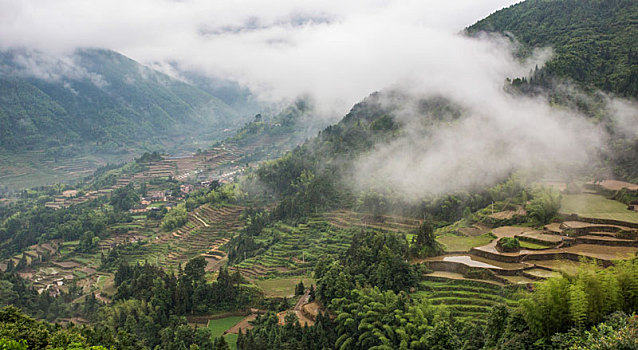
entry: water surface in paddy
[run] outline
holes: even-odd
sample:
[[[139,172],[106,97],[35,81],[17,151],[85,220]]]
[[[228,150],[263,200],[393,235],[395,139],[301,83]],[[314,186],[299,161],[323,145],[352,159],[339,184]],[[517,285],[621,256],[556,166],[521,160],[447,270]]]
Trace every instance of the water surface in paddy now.
[[[471,256],[464,255],[462,256],[447,256],[443,258],[443,261],[456,262],[464,264],[472,267],[489,268],[501,269],[502,268],[491,264],[475,260],[473,260]]]

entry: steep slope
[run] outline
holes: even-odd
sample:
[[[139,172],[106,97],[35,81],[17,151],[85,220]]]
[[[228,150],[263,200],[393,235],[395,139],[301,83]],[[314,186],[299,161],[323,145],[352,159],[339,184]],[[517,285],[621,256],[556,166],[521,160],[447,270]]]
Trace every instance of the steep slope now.
[[[112,51],[90,49],[77,51],[69,61],[48,61],[32,53],[15,51],[7,52],[2,56],[3,66],[0,82],[2,97],[0,101],[0,119],[4,127],[0,140],[0,144],[3,148],[15,151],[40,147],[65,146],[74,143],[95,143],[99,151],[109,152],[120,151],[121,145],[139,145],[151,139],[179,134],[182,128],[189,132],[232,123],[237,114],[219,99],[204,91],[155,71]]]
[[[4,185],[35,185],[43,183],[48,175],[59,175],[58,181],[65,178],[65,171],[51,173],[50,169],[65,167],[76,170],[94,167],[106,161],[116,161],[130,158],[141,151],[162,149],[175,151],[196,149],[217,139],[243,124],[242,115],[209,92],[149,68],[116,52],[97,49],[81,49],[66,57],[53,57],[37,52],[18,49],[0,52],[0,155],[0,159],[5,166],[0,171],[0,179]],[[19,178],[25,174],[29,177],[43,169],[47,169],[33,179]],[[236,95],[234,102],[239,104],[246,95]],[[233,98],[232,91],[228,91],[224,98]],[[58,164],[58,160],[65,160],[70,164]],[[43,164],[47,161],[54,161],[53,166]]]
[[[526,49],[549,46],[553,47],[554,55],[546,66],[546,71],[551,75],[572,79],[586,87],[591,86],[623,96],[638,98],[638,18],[638,3],[634,0],[527,0],[497,12],[469,27],[467,31],[472,34],[482,31],[495,32],[513,36],[517,40],[524,44]]]

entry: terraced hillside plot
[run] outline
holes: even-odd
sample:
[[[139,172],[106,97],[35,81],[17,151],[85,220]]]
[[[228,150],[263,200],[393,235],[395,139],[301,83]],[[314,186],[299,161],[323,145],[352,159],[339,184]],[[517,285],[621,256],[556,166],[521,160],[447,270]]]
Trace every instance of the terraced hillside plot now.
[[[288,277],[286,278],[280,278],[261,280],[256,280],[255,283],[258,286],[264,291],[266,297],[287,297],[294,296],[295,290],[295,286],[301,281],[303,281],[305,287],[308,287],[312,284],[316,284],[315,280],[311,278],[305,277]]]
[[[437,237],[436,240],[444,245],[446,251],[468,251],[472,248],[485,245],[491,242],[495,237],[488,233],[477,236],[464,236],[460,235],[448,234],[442,235]]]
[[[419,291],[414,294],[416,297],[427,298],[432,304],[446,306],[452,315],[461,318],[468,318],[481,323],[485,323],[488,315],[493,307],[500,304],[504,304],[513,308],[518,305],[519,294],[520,288],[516,286],[503,286],[493,283],[465,279],[461,276],[450,276],[453,278],[425,275],[426,280],[421,282],[419,286]]]
[[[321,256],[329,256],[336,257],[348,249],[353,234],[352,230],[338,228],[321,219],[310,219],[307,224],[302,224],[293,227],[282,223],[278,223],[272,227],[265,228],[259,236],[254,237],[256,243],[263,247],[264,251],[258,255],[242,261],[231,268],[239,271],[246,277],[255,278],[276,277],[284,275],[295,276],[303,276],[307,274]]]
[[[558,272],[563,272],[569,275],[575,275],[584,263],[585,262],[579,262],[575,261],[558,259],[552,260],[539,260],[533,261],[533,264],[539,266],[551,269]]]
[[[588,194],[576,194],[574,195],[563,195],[562,199],[560,212],[566,214],[576,214],[583,217],[624,221],[634,223],[638,223],[638,212],[628,210],[626,205],[620,202],[608,199],[600,195]]]
[[[190,213],[188,221],[184,226],[173,232],[160,235],[127,256],[128,260],[142,262],[146,260],[164,265],[170,268],[176,267],[180,263],[184,263],[195,256],[204,256],[208,263],[207,270],[216,270],[227,254],[219,249],[223,245],[228,242],[233,235],[241,229],[242,225],[239,221],[239,216],[244,207],[230,206],[213,207],[209,205],[204,205]]]
[[[417,229],[421,222],[419,220],[403,217],[382,215],[380,216],[375,216],[370,214],[353,212],[354,211],[342,210],[326,213],[324,216],[327,221],[334,226],[346,229],[356,227],[370,228],[396,232],[411,232]]]

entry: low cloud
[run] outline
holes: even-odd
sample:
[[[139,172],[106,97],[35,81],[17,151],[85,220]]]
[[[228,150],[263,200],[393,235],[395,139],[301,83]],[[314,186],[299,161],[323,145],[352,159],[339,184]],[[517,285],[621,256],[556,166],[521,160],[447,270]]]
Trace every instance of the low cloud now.
[[[80,0],[0,0],[0,48],[25,47],[59,55],[67,55],[77,48],[96,47],[113,49],[143,63],[157,67],[167,67],[166,62],[184,71],[197,71],[210,76],[233,80],[250,89],[261,98],[270,101],[294,101],[298,96],[310,95],[324,111],[335,117],[344,114],[350,107],[373,91],[382,90],[410,79],[426,78],[437,72],[436,80],[443,80],[445,75],[465,65],[471,57],[453,57],[466,54],[459,46],[471,42],[457,35],[464,27],[498,9],[518,0],[463,0],[451,1],[425,0],[340,1],[246,0],[232,2],[201,0],[142,0],[133,2],[121,0],[100,0],[88,2]],[[483,70],[484,57],[471,66]],[[469,50],[492,50],[488,47],[474,47]],[[485,69],[493,70],[496,63]]]
[[[104,88],[109,85],[108,81],[101,75],[97,73],[89,71],[78,62],[78,57],[74,54],[53,55],[50,53],[32,49],[8,50],[4,55],[5,59],[3,63],[8,64],[0,69],[0,74],[7,75],[13,75],[27,77],[32,77],[50,82],[61,82],[64,87],[77,94],[77,91],[72,88],[69,80],[74,81],[85,80],[89,81],[99,88]]]
[[[602,129],[591,123],[584,117],[569,111],[551,108],[541,98],[522,98],[502,93],[498,99],[494,95],[480,103],[473,103],[469,100],[450,97],[452,103],[462,110],[460,118],[443,123],[426,123],[432,116],[419,111],[415,106],[417,99],[396,112],[397,118],[405,126],[400,137],[386,144],[379,145],[371,152],[362,156],[354,165],[354,183],[358,184],[360,189],[372,189],[397,193],[408,199],[417,200],[426,195],[435,195],[480,188],[492,185],[514,171],[527,171],[538,176],[544,174],[569,174],[594,161],[606,138]]]
[[[499,9],[514,4],[519,0],[381,0],[369,1],[309,0],[242,1],[172,0],[100,0],[87,2],[82,0],[0,0],[0,48],[27,47],[62,56],[80,47],[99,47],[112,49],[174,76],[181,71],[196,71],[209,76],[235,81],[265,100],[273,102],[293,101],[300,96],[309,96],[321,114],[329,120],[341,118],[353,104],[375,91],[400,90],[418,99],[434,96],[446,98],[462,108],[465,115],[460,119],[432,130],[420,123],[425,117],[408,103],[397,112],[397,118],[406,126],[403,137],[380,146],[357,162],[357,182],[366,186],[380,183],[413,198],[429,193],[440,193],[492,183],[514,169],[555,168],[575,168],[589,164],[607,137],[599,127],[574,112],[550,107],[544,98],[516,97],[503,91],[504,79],[524,76],[551,57],[551,49],[538,50],[526,63],[515,59],[511,53],[516,43],[498,36],[466,37],[460,33],[463,28]],[[614,101],[617,126],[635,135],[635,104]],[[42,70],[36,65],[26,65],[36,74],[56,76],[47,69]]]

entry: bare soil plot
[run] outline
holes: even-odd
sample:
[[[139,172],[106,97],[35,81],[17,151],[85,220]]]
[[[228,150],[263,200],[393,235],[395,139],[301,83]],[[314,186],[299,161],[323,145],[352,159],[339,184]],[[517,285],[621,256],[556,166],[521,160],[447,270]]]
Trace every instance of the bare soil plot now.
[[[322,313],[322,307],[317,303],[319,302],[313,302],[303,305],[303,312],[308,315],[313,319],[314,319],[318,316],[321,311]]]
[[[517,235],[520,235],[526,232],[541,232],[539,231],[528,227],[512,226],[503,226],[494,229],[490,232],[498,238],[507,237],[513,237]]]
[[[479,236],[488,233],[491,229],[491,228],[485,225],[481,224],[476,224],[471,227],[466,227],[458,229],[458,231],[464,235],[469,236]]]
[[[595,184],[599,185],[606,189],[614,191],[620,190],[624,188],[626,188],[633,191],[638,190],[638,185],[632,183],[616,180],[604,180]]]
[[[605,260],[620,260],[629,259],[635,256],[638,251],[637,247],[608,246],[589,244],[578,244],[570,247],[563,248],[564,251],[587,257],[595,258]]]
[[[517,211],[511,210],[503,211],[488,215],[488,217],[499,220],[507,220],[512,218],[515,216],[524,216],[528,213],[522,208],[520,208],[516,210]]]

